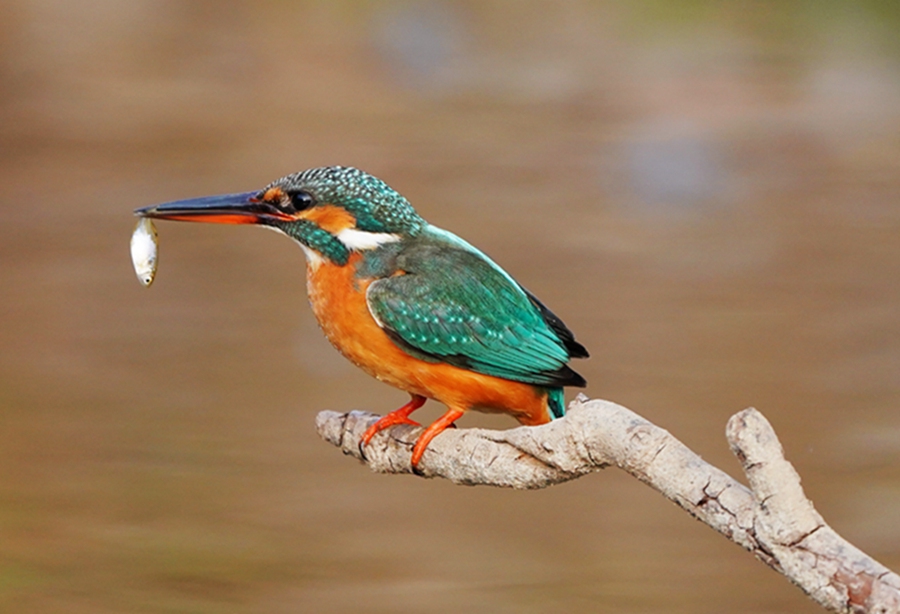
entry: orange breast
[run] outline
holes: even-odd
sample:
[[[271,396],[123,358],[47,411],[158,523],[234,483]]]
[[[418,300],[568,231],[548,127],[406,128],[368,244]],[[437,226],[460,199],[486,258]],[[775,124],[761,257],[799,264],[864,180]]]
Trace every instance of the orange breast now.
[[[347,265],[341,267],[327,261],[307,267],[307,282],[310,301],[319,324],[329,341],[348,359],[373,377],[408,392],[437,400],[454,409],[509,413],[525,424],[541,424],[549,421],[546,392],[541,388],[473,372],[443,363],[431,363],[412,357],[395,345],[372,317],[365,300],[366,291],[372,279],[356,279],[355,272],[361,254],[354,253]]]

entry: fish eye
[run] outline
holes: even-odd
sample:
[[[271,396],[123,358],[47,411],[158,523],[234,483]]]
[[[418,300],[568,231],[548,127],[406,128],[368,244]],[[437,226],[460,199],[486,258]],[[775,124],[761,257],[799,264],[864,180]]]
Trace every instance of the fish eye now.
[[[295,211],[301,211],[310,208],[315,204],[315,200],[312,195],[304,191],[288,192],[291,206]]]

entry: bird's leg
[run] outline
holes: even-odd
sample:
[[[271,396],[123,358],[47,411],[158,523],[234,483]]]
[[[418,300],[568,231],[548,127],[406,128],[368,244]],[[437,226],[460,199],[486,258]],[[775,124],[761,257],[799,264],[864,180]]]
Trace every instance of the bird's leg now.
[[[382,430],[389,427],[400,424],[408,424],[416,426],[420,426],[420,424],[409,418],[410,414],[423,406],[426,401],[426,397],[414,394],[411,394],[411,400],[406,404],[400,408],[387,414],[382,417],[366,430],[360,441],[360,449],[366,446],[375,435]]]
[[[411,460],[411,464],[413,471],[417,472],[417,466],[423,455],[425,450],[432,439],[449,427],[454,426],[454,422],[464,414],[464,411],[452,408],[426,428],[414,445]]]

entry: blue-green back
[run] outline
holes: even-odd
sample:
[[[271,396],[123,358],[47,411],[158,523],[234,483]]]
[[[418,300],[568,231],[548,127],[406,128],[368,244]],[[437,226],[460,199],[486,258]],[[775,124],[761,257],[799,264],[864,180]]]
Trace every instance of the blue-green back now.
[[[445,362],[484,374],[546,387],[583,386],[585,381],[565,364],[572,357],[582,357],[588,354],[558,318],[480,251],[448,232],[428,225],[421,233],[400,243],[386,245],[367,254],[358,269],[358,276],[379,278],[369,286],[367,298],[370,311],[389,336],[405,351],[424,360]]]

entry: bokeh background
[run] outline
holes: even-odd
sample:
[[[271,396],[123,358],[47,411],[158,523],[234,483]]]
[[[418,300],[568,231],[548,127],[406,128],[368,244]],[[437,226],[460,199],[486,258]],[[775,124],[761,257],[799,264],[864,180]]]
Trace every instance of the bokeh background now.
[[[753,404],[773,422],[818,509],[839,532],[887,565],[900,569],[900,7],[895,1],[701,2],[285,2],[4,0],[0,5],[0,610],[6,612],[722,612],[815,612],[819,609],[780,577],[634,480],[613,469],[541,492],[517,492],[374,474],[316,438],[313,423],[317,409],[394,410],[406,397],[356,371],[323,341],[306,303],[302,251],[282,237],[245,227],[160,223],[161,267],[149,291],[135,280],[128,252],[133,208],[164,200],[253,189],[291,171],[328,164],[357,165],[389,181],[429,220],[479,245],[564,318],[593,356],[576,366],[589,380],[588,395],[622,403],[671,431],[711,462],[739,475],[722,433],[729,415]],[[465,416],[461,426],[512,427],[512,419]],[[432,402],[420,414],[427,421],[443,410]]]

